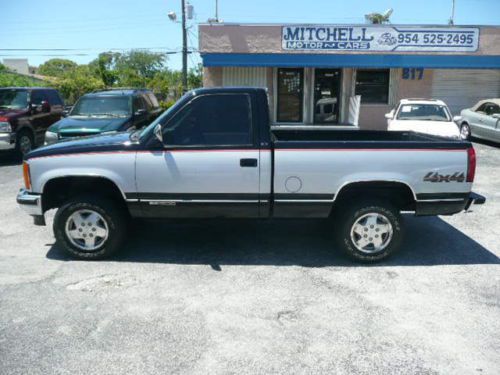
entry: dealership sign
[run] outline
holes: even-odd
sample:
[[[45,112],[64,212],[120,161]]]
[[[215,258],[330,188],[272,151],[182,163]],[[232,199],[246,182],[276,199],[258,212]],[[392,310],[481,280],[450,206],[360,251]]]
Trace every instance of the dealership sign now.
[[[282,49],[287,50],[349,50],[391,52],[427,52],[431,51],[448,52],[473,52],[478,49],[479,37],[479,28],[458,28],[452,27],[448,28],[426,27],[364,26],[316,26],[282,26]]]

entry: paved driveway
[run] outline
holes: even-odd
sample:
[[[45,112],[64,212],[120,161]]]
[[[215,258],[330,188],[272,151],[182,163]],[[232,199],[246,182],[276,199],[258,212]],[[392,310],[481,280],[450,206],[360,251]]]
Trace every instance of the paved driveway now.
[[[388,262],[369,266],[356,265],[346,260],[331,248],[328,223],[312,221],[251,222],[247,221],[169,222],[136,223],[133,234],[121,255],[112,261],[90,262],[68,260],[55,246],[50,227],[35,227],[15,203],[15,194],[21,184],[20,166],[4,161],[0,171],[0,374],[66,373],[71,374],[143,374],[150,373],[239,374],[252,373],[399,374],[403,373],[498,374],[500,367],[500,148],[477,143],[479,161],[475,190],[488,198],[487,204],[476,212],[441,218],[407,218],[407,235],[401,252]]]

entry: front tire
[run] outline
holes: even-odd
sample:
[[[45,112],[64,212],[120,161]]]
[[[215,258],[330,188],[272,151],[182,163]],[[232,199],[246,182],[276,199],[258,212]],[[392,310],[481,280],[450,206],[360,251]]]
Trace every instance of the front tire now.
[[[337,239],[342,250],[351,258],[357,261],[366,262],[376,262],[387,258],[399,249],[402,237],[402,219],[398,210],[389,203],[382,200],[367,200],[353,204],[344,208],[343,213],[339,218]]]
[[[16,153],[19,157],[23,157],[27,154],[33,149],[34,149],[35,145],[33,134],[30,131],[26,130],[22,130],[17,134],[16,141]]]
[[[57,243],[61,245],[65,252],[75,259],[95,260],[107,258],[119,249],[125,238],[127,222],[127,213],[112,201],[107,199],[82,196],[72,199],[59,208],[55,216],[53,228]]]

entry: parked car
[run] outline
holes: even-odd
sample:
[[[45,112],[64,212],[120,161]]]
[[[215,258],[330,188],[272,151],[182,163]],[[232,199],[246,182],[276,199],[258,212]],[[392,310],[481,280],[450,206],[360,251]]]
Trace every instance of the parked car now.
[[[154,94],[150,90],[134,89],[119,89],[113,90],[100,91],[87,94],[81,97],[72,108],[67,115],[48,129],[45,135],[45,145],[51,144],[63,139],[95,135],[102,133],[116,132],[139,129],[151,123],[162,111]]]
[[[410,131],[458,139],[460,135],[459,129],[457,125],[453,120],[450,110],[444,102],[440,100],[428,99],[402,99],[394,110],[385,115],[388,123],[388,130],[393,131]]]
[[[64,104],[57,90],[49,88],[35,87],[7,87],[5,88],[0,88],[0,150],[11,150],[15,149],[18,154],[24,155],[33,149],[38,145],[43,144],[44,136],[46,129],[61,118]]]
[[[455,118],[456,122],[460,125],[460,134],[463,139],[469,140],[471,136],[496,142],[500,142],[500,99],[489,99],[480,101],[470,108],[462,110],[460,115]]]
[[[44,225],[44,212],[58,207],[54,222],[55,237],[62,247],[75,258],[96,259],[108,256],[120,248],[127,232],[127,222],[130,217],[155,218],[331,218],[332,232],[336,232],[340,247],[353,258],[362,261],[376,261],[386,258],[398,248],[402,237],[401,211],[414,211],[416,215],[451,215],[467,209],[473,203],[484,204],[485,198],[471,192],[475,169],[475,155],[472,143],[410,132],[315,130],[270,130],[267,91],[253,88],[219,88],[190,91],[145,130],[64,142],[35,150],[28,155],[24,165],[25,188],[17,196],[18,203],[35,218],[35,224]]]

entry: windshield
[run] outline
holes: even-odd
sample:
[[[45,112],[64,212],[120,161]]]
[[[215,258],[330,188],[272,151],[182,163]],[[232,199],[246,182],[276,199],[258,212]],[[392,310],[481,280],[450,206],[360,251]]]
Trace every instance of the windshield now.
[[[111,96],[107,97],[103,96],[99,97],[95,95],[90,97],[83,97],[79,100],[71,111],[70,116],[77,116],[98,117],[102,116],[123,117],[131,115],[131,102],[129,96]]]
[[[0,90],[0,107],[10,109],[20,109],[28,107],[28,92],[25,90]]]
[[[424,120],[433,121],[449,121],[450,119],[449,113],[446,107],[441,105],[427,104],[407,104],[402,105],[398,113],[397,120],[413,120],[426,121]]]
[[[170,114],[175,113],[179,109],[186,104],[189,99],[193,96],[193,92],[189,92],[184,95],[172,106],[167,110],[159,117],[148,126],[142,130],[136,131],[133,135],[135,139],[139,138],[140,141],[144,140],[149,137],[158,123],[164,125],[168,118],[170,118]]]

